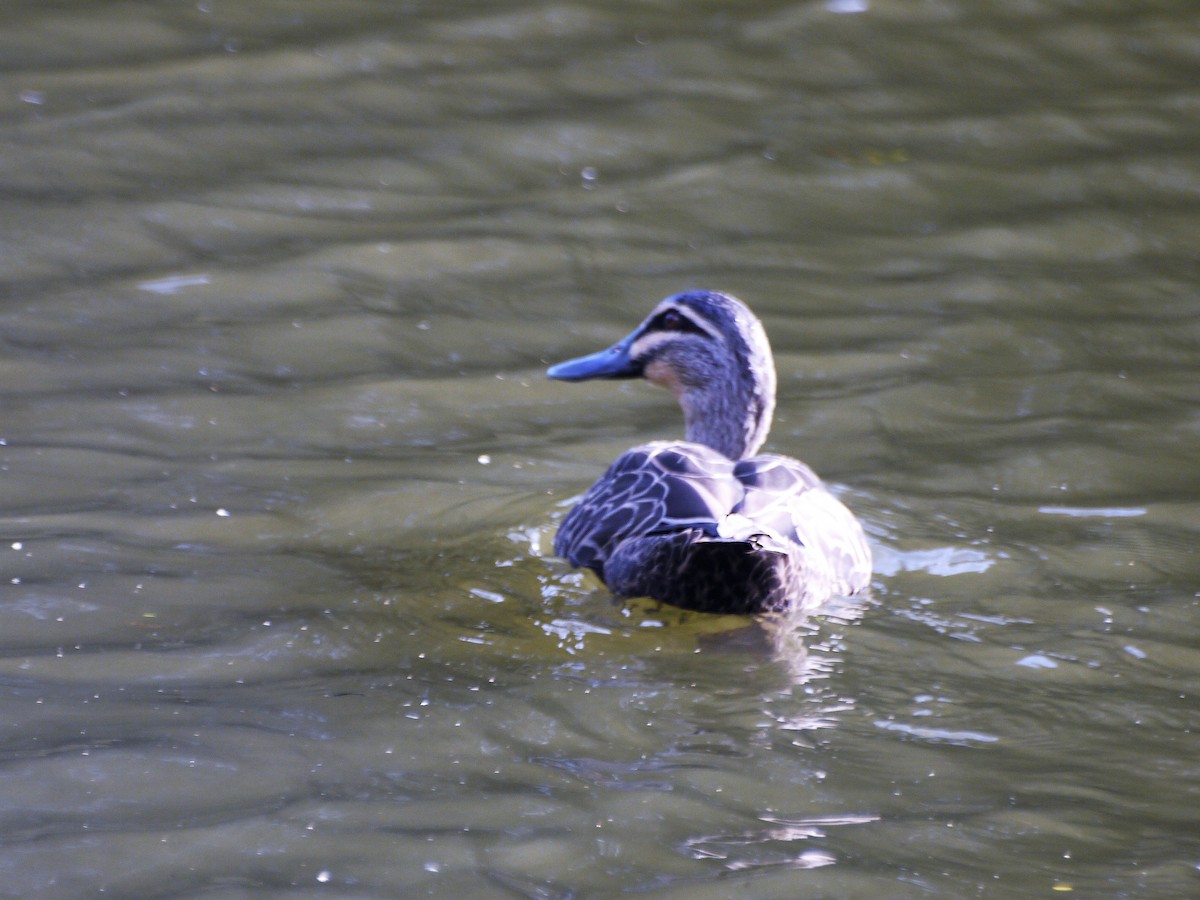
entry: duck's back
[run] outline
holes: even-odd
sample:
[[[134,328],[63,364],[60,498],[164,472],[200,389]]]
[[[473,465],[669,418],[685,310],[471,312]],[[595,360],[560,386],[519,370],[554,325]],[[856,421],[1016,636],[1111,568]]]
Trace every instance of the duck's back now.
[[[621,455],[564,520],[555,541],[555,552],[577,566],[591,567],[615,593],[626,596],[645,595],[685,607],[714,611],[758,612],[817,602],[835,593],[854,593],[868,584],[871,556],[860,527],[848,510],[828,492],[810,468],[791,458],[767,454],[734,462],[707,446],[686,442],[656,442],[637,447]]]

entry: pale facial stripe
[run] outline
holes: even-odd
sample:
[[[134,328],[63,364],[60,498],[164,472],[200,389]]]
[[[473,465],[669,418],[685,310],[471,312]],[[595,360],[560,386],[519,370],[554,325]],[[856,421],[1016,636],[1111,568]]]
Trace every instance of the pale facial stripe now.
[[[630,357],[636,360],[646,359],[662,345],[677,340],[678,335],[668,332],[649,332],[636,339],[630,349]]]

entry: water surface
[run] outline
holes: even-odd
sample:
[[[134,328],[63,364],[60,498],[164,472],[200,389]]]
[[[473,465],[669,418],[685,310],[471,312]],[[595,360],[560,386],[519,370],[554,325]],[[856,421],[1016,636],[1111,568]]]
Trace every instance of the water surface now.
[[[1190,3],[745,3],[543,4],[311,2],[214,3],[12,5],[0,44],[0,557],[4,585],[0,613],[0,874],[13,895],[662,896],[1185,896],[1198,891],[1200,512],[1200,266],[1200,19]],[[544,366],[619,338],[662,296],[699,285],[738,293],[762,315],[776,350],[781,398],[769,449],[805,458],[865,521],[878,560],[872,595],[778,627],[621,601],[551,555],[552,532],[571,501],[626,446],[681,431],[669,397],[644,384],[551,384]]]

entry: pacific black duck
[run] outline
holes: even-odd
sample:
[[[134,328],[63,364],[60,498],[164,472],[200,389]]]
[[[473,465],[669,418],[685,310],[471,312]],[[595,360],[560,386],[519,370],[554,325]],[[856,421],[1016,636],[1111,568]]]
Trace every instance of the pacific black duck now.
[[[631,334],[608,349],[553,366],[547,371],[550,378],[569,381],[642,377],[671,391],[684,411],[685,441],[644,443],[622,454],[565,517],[554,542],[554,551],[575,566],[591,568],[617,596],[646,596],[684,608],[721,613],[759,613],[811,607],[835,594],[854,594],[869,585],[871,554],[861,526],[850,511],[828,491],[810,468],[795,459],[775,454],[756,454],[769,431],[775,403],[776,374],[769,344],[761,323],[740,300],[718,291],[693,291],[665,298]]]

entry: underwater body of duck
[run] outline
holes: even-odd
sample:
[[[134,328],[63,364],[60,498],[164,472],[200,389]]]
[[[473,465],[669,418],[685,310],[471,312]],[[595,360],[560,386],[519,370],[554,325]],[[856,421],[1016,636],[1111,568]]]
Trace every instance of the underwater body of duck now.
[[[852,595],[869,585],[872,557],[861,526],[850,511],[828,491],[809,467],[786,456],[756,453],[769,431],[775,403],[776,374],[769,344],[761,323],[739,299],[716,291],[692,291],[664,299],[630,335],[606,350],[555,365],[547,373],[551,378],[568,381],[641,377],[671,390],[683,410],[686,440],[650,442],[623,453],[565,517],[554,542],[554,552],[575,566],[591,568],[615,595],[646,596],[684,608],[719,613],[759,613],[811,608],[834,595]]]

